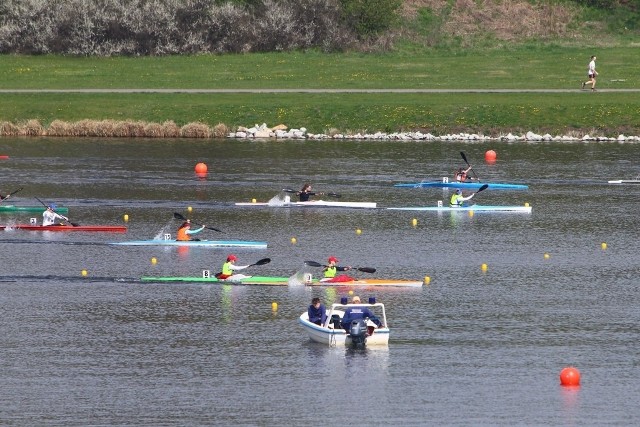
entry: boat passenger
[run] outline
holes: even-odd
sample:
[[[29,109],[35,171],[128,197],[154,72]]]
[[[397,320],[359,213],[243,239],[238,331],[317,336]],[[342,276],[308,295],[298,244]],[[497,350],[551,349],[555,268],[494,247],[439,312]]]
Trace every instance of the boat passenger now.
[[[455,194],[453,194],[450,200],[450,207],[460,207],[464,206],[464,202],[471,199],[476,194],[474,193],[466,197],[465,198],[462,194],[462,190],[460,189],[456,189]]]
[[[308,309],[308,317],[310,322],[319,325],[325,325],[327,317],[326,310],[325,306],[321,303],[320,298],[316,297],[312,299],[311,304]]]
[[[311,184],[306,182],[300,191],[296,193],[299,197],[299,201],[302,202],[306,202],[310,200],[310,196],[321,195],[325,195],[322,192],[316,193],[312,191]]]
[[[59,220],[63,220],[68,222],[69,220],[68,218],[55,212],[56,206],[54,203],[46,207],[48,208],[43,212],[43,217],[42,224],[43,226],[60,225],[65,225],[59,221],[59,223],[55,222],[59,219]]]
[[[330,256],[328,259],[328,265],[325,265],[323,270],[324,274],[324,278],[320,280],[323,281],[339,282],[346,281],[351,281],[356,280],[348,275],[337,275],[337,271],[346,271],[351,270],[351,266],[339,266],[336,264],[340,261],[334,256]]]
[[[200,232],[206,227],[203,224],[200,228],[192,230],[191,227],[191,222],[188,218],[179,228],[176,235],[176,241],[181,241],[200,240],[198,239],[192,239],[191,236]]]
[[[341,325],[343,329],[345,329],[348,334],[350,332],[351,324],[352,320],[363,319],[368,319],[375,323],[377,327],[381,327],[382,323],[371,311],[368,307],[362,306],[357,306],[362,303],[359,296],[354,296],[350,305],[345,311],[342,320]],[[351,307],[351,304],[356,305]]]
[[[455,180],[458,182],[465,182],[468,180],[474,179],[470,177],[469,178],[468,173],[472,168],[470,165],[466,170],[462,167],[459,168],[455,174]]]
[[[234,274],[235,271],[243,270],[251,265],[239,266],[235,265],[235,262],[239,259],[233,254],[229,254],[227,257],[225,262],[222,267],[222,271],[216,274],[215,277],[221,280],[230,279],[232,280],[250,277],[242,274]]]

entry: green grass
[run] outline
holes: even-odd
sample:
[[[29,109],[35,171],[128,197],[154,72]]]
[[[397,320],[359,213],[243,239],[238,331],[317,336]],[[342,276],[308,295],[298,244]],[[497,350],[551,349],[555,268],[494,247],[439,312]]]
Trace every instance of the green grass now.
[[[222,122],[231,127],[283,123],[291,127],[304,127],[315,133],[336,129],[342,131],[397,131],[422,130],[437,134],[465,131],[491,133],[532,130],[536,132],[565,133],[570,130],[611,135],[619,133],[640,135],[640,94],[607,92],[611,88],[638,89],[637,73],[638,65],[637,47],[616,47],[600,52],[589,49],[577,50],[553,46],[521,46],[513,49],[466,51],[427,51],[408,53],[370,54],[275,53],[242,55],[126,58],[75,58],[55,56],[0,56],[1,89],[149,88],[220,89],[295,88],[512,89],[578,89],[591,54],[598,55],[599,88],[606,91],[593,94],[586,92],[565,93],[371,94],[95,94],[25,94],[3,93],[0,105],[0,121],[22,122],[36,118],[46,125],[56,119],[71,121],[90,119],[141,120],[151,122],[175,121],[179,125],[198,121],[213,125]]]

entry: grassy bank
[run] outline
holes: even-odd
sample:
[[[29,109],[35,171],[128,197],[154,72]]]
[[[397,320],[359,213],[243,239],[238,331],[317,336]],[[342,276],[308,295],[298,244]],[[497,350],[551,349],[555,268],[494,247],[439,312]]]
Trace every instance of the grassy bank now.
[[[640,134],[640,96],[636,93],[609,92],[605,89],[637,89],[637,46],[609,48],[602,52],[555,47],[522,46],[508,50],[403,52],[383,55],[299,53],[284,53],[216,56],[119,58],[89,58],[4,56],[0,58],[1,89],[64,89],[87,88],[113,89],[130,88],[237,89],[275,88],[427,89],[576,89],[569,93],[362,94],[186,94],[182,93],[166,94],[107,94],[3,93],[0,105],[0,121],[20,123],[37,118],[45,127],[54,120],[77,121],[85,119],[137,120],[160,123],[171,120],[180,125],[198,121],[213,126],[221,122],[232,128],[266,122],[268,126],[283,123],[291,127],[306,127],[310,132],[401,131],[420,130],[441,134],[464,131],[491,134],[532,130],[557,134],[572,132],[607,135]],[[584,77],[590,54],[598,55],[599,93],[579,92],[579,83]]]

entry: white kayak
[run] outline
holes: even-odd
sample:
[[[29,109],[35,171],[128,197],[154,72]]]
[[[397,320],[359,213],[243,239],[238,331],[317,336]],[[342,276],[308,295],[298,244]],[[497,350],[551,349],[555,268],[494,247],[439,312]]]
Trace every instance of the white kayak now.
[[[391,207],[386,209],[390,210],[421,211],[453,212],[459,211],[460,212],[470,212],[468,211],[480,212],[484,211],[489,212],[504,212],[527,213],[532,213],[532,207],[527,204],[523,206],[509,206],[487,205],[475,205],[456,207],[451,207],[447,205],[439,206],[413,207]]]
[[[609,180],[608,183],[611,184],[640,184],[640,179],[635,179],[631,180]]]
[[[243,202],[235,203],[236,206],[251,207],[279,207],[292,208],[296,207],[327,208],[377,208],[377,203],[373,202],[351,202],[335,201],[313,200],[311,201],[301,202],[297,201],[281,202]]]

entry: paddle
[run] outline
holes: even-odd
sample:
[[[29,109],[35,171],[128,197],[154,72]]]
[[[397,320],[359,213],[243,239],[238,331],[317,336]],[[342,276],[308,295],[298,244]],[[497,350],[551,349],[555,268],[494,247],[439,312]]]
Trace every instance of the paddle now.
[[[376,269],[375,268],[367,267],[352,267],[352,269],[368,273],[375,273]],[[314,267],[325,267],[326,265],[313,261],[305,261],[304,263],[309,266]]]
[[[187,219],[187,218],[180,214],[176,212],[174,212],[174,218],[184,221],[188,220]],[[205,226],[206,229],[212,230],[218,232],[222,232],[222,231],[216,228]],[[200,225],[195,223],[194,223],[196,225]]]
[[[337,193],[331,192],[329,193],[323,193],[321,194],[325,194],[328,196],[338,198],[342,197],[342,195]],[[292,189],[282,189],[282,191],[289,193],[294,193],[296,194],[300,192]],[[320,194],[319,192],[318,194]]]
[[[468,166],[470,167],[476,179],[476,180],[480,180],[479,179],[475,171],[472,167],[468,161],[466,156],[464,152],[461,151],[460,153],[462,158],[467,165]]]
[[[74,227],[76,227],[80,225],[77,223],[72,222],[66,217],[59,214],[57,214],[69,224]],[[37,197],[35,197],[45,208],[49,208],[49,205],[46,204],[41,200]],[[54,210],[53,210],[54,212],[56,211]]]
[[[476,194],[487,189],[489,186],[488,184],[484,184],[473,194]]]
[[[246,267],[258,266],[267,264],[271,262],[271,259],[269,258],[264,258],[257,261],[258,262],[249,265]]]
[[[22,187],[8,194],[2,198],[0,199],[0,203],[1,202],[7,199],[11,196],[22,190],[23,189]]]

